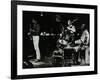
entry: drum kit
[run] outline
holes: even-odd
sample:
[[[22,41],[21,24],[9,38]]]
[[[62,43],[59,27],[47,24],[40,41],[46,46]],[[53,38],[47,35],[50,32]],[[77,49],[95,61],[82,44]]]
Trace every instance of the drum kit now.
[[[57,64],[61,66],[64,66],[65,65],[64,54],[64,50],[67,49],[74,50],[75,46],[72,46],[73,42],[73,41],[70,40],[71,37],[75,37],[70,35],[73,33],[70,33],[67,27],[69,26],[64,25],[66,26],[62,26],[62,34],[61,32],[60,37],[57,41],[57,50],[54,51],[52,56],[53,64],[56,64],[57,66]],[[78,19],[75,19],[75,21],[74,19],[72,23],[76,21]]]

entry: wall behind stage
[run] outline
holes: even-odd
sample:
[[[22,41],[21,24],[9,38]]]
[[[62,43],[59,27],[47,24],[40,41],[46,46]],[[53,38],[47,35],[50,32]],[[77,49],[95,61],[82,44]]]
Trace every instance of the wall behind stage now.
[[[11,65],[10,67],[11,63],[11,3],[10,1],[12,0],[0,0],[0,80],[10,80],[10,71]],[[100,41],[98,43],[98,72],[99,74],[95,75],[89,75],[77,76],[73,76],[59,77],[47,78],[31,79],[32,80],[100,80],[100,55],[99,52],[100,54]],[[62,3],[66,3],[79,4],[98,5],[98,14],[100,14],[100,0],[30,0],[31,1],[36,1],[51,2]],[[99,22],[100,20],[100,15],[98,15],[98,35],[99,33],[100,35],[100,26],[99,28],[100,24]],[[98,41],[99,41],[100,40],[99,34],[98,36]],[[30,79],[26,79],[24,80],[28,80]],[[28,0],[26,0],[28,1],[30,1]]]

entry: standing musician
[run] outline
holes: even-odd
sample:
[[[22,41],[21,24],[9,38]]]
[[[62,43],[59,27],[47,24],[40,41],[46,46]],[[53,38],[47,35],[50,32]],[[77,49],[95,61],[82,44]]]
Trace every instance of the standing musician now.
[[[79,46],[75,47],[77,51],[78,50],[80,49],[80,53],[79,60],[81,63],[82,64],[89,64],[89,33],[87,29],[85,24],[82,24],[81,29],[81,35],[80,39],[75,41],[75,44],[79,44]],[[83,54],[82,55],[82,53],[83,53]]]
[[[40,30],[40,26],[37,21],[37,19],[36,21],[33,17],[32,21],[32,25],[30,29],[30,32],[27,34],[32,36],[32,37],[34,48],[36,52],[36,57],[35,61],[38,62],[36,61],[40,61],[41,58],[40,54],[39,45],[39,36]]]

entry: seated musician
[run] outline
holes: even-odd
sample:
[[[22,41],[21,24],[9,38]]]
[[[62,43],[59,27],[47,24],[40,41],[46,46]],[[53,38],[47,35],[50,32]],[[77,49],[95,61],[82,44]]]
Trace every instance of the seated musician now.
[[[76,29],[74,25],[72,24],[71,20],[68,20],[68,25],[65,29],[65,38],[68,42],[68,43],[65,48],[65,49],[72,48],[71,45],[74,41]]]
[[[74,38],[75,38],[75,32],[76,32],[76,29],[75,26],[72,23],[73,23],[73,21],[71,22],[71,20],[68,20],[68,26],[65,27],[63,31],[63,38],[65,39],[62,41],[64,45],[64,50],[65,50],[65,57],[66,59],[71,59],[71,62],[67,62],[73,64],[75,62],[74,55],[77,55],[75,54],[76,52],[73,49],[74,44],[73,44],[75,39]],[[64,43],[66,43],[66,45]],[[67,54],[66,53],[67,53]],[[70,54],[70,55],[69,54]],[[74,55],[73,54],[74,54]],[[68,56],[69,55],[69,56]],[[73,55],[73,56],[72,55]]]
[[[68,47],[67,46],[69,42],[73,42],[74,40],[74,34],[76,31],[74,24],[73,26],[71,20],[68,20],[68,26],[64,27],[66,28],[62,27],[62,33],[60,34],[59,43],[63,45],[64,47]]]
[[[81,35],[80,39],[75,41],[75,44],[80,44],[77,46],[73,48],[78,51],[80,50],[80,53],[79,60],[81,64],[89,64],[89,33],[87,29],[86,30],[86,25],[84,24],[82,24],[81,29]],[[82,53],[83,53],[83,54],[82,55]]]

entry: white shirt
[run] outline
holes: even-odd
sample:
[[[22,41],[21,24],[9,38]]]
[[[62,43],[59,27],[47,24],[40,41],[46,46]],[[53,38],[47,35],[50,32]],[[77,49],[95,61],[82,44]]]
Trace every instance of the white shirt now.
[[[82,43],[87,45],[89,42],[89,32],[86,30],[84,30],[82,34],[81,39]]]

